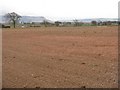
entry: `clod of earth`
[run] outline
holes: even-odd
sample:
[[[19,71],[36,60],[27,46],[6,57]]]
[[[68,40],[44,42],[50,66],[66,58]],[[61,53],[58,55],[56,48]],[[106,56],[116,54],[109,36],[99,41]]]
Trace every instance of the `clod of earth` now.
[[[87,64],[85,63],[80,63],[83,64]]]
[[[86,88],[86,86],[81,86],[81,88]]]
[[[50,58],[53,59],[55,58]]]
[[[102,56],[102,54],[98,54],[98,56]]]
[[[99,65],[95,65],[93,66],[97,66]]]
[[[41,87],[34,87],[38,89]]]
[[[64,59],[59,59],[60,61],[64,61]]]
[[[72,45],[75,46],[74,42]]]
[[[14,56],[13,58],[15,58]]]
[[[24,87],[22,88],[27,88],[27,84],[26,84],[22,86]]]
[[[38,78],[40,76],[35,76],[32,78]]]
[[[47,69],[48,68],[51,66],[47,65]]]
[[[32,77],[34,78],[38,78],[40,76],[31,74]]]
[[[96,33],[95,31],[94,33]]]

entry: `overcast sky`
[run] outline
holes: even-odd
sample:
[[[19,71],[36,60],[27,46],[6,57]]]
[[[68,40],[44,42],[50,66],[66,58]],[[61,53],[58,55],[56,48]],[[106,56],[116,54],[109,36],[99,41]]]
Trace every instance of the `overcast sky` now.
[[[58,19],[66,19],[85,18],[117,18],[118,16],[118,1],[120,0],[0,0],[0,8],[2,12],[2,14],[9,12],[15,12],[19,14],[20,15],[38,16],[43,16],[53,20]]]

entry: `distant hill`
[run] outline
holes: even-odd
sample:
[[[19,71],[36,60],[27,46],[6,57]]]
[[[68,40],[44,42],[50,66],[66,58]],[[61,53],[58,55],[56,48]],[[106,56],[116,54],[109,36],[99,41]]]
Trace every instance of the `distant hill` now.
[[[92,21],[97,21],[98,22],[103,21],[101,22],[108,21],[118,21],[118,19],[116,18],[92,18],[88,19],[75,19],[78,20],[78,22],[83,22],[90,23]],[[62,22],[75,22],[73,21],[74,19],[72,20],[59,20]]]
[[[38,16],[22,16],[22,19],[21,17],[20,22],[28,23],[37,22],[43,22],[45,20],[52,23],[52,21],[45,18],[46,17]],[[4,17],[2,16],[0,16],[0,23],[4,23],[5,21]]]
[[[86,22],[97,21],[98,22],[103,21],[101,22],[108,21],[118,21],[118,19],[116,18],[93,18],[89,19],[82,19],[79,21]]]
[[[41,16],[37,17],[33,16],[22,16],[21,20],[19,21],[27,23],[38,22],[43,22],[44,20],[48,20],[46,18]]]

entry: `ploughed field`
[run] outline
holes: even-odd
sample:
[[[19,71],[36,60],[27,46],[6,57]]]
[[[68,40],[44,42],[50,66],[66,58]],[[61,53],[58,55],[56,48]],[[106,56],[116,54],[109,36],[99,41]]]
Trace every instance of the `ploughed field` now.
[[[117,26],[107,27],[98,27],[92,26],[90,27],[45,27],[35,28],[13,29],[3,29],[2,33],[3,39],[2,37],[3,46],[2,55],[3,61],[2,59],[3,71],[3,88],[82,88],[80,87],[85,88],[83,87],[90,88],[114,88],[118,87],[117,85],[118,79],[117,75],[118,69],[118,63],[117,59],[118,57],[117,53],[118,45],[118,39],[117,34],[118,30]]]

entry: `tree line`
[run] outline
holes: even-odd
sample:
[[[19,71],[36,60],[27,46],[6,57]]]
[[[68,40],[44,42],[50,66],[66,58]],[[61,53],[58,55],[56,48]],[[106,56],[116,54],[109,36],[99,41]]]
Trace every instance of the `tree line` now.
[[[55,21],[54,24],[49,22],[46,20],[45,20],[41,23],[38,25],[36,25],[36,22],[28,23],[23,23],[23,25],[27,25],[31,27],[39,27],[40,25],[44,25],[45,27],[50,26],[58,26],[56,27],[63,26],[83,26],[87,25],[96,26],[111,25],[118,25],[118,22],[116,21],[106,21],[102,22],[102,21],[99,22],[95,21],[91,21],[91,23],[86,23],[78,21],[80,20],[75,19],[75,20],[72,21],[74,22],[65,22]],[[20,22],[18,21],[23,17],[14,12],[11,13],[8,13],[4,15],[4,17],[6,20],[7,21],[12,24],[14,28],[16,28],[16,24]],[[11,26],[8,26],[2,25],[3,28],[8,28]]]

